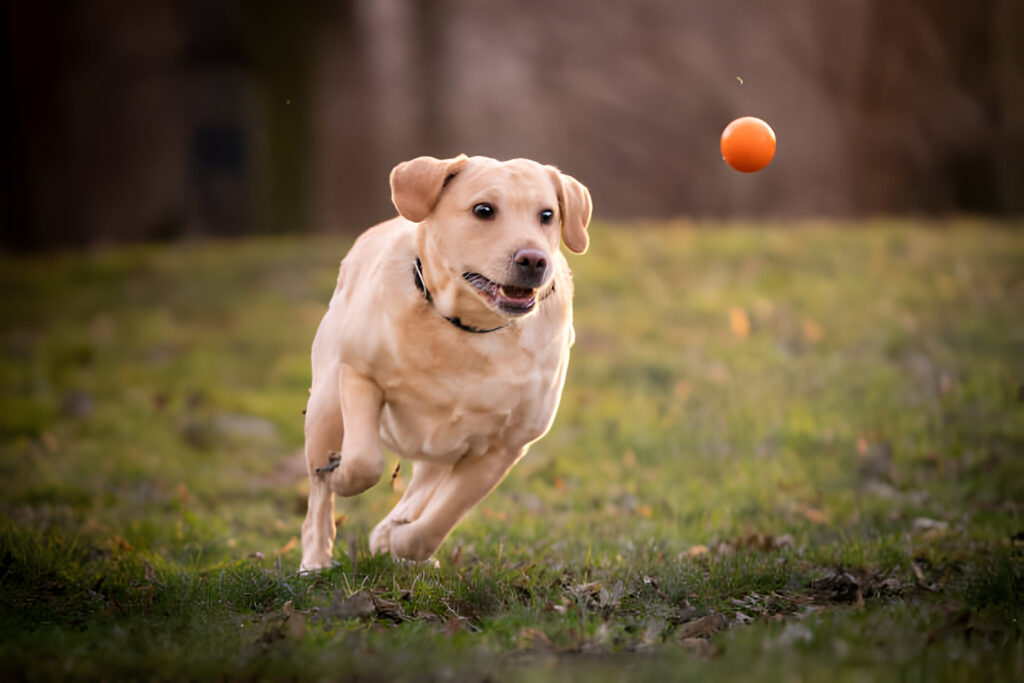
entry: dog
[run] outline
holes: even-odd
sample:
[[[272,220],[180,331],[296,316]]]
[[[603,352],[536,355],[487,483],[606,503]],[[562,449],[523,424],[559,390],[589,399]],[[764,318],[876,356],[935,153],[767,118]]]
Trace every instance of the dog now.
[[[580,255],[588,249],[592,200],[584,184],[552,167],[524,159],[505,161],[462,155],[447,159],[420,157],[397,165],[390,174],[391,196],[399,215],[360,234],[342,262],[335,291],[312,344],[312,382],[305,420],[305,453],[310,483],[307,515],[302,527],[302,571],[312,571],[331,566],[335,533],[334,494],[354,496],[377,484],[386,467],[382,446],[415,465],[403,497],[370,534],[369,550],[409,561],[428,561],[459,520],[498,484],[532,444],[550,429],[560,400],[574,334],[572,323],[573,277],[559,244]]]

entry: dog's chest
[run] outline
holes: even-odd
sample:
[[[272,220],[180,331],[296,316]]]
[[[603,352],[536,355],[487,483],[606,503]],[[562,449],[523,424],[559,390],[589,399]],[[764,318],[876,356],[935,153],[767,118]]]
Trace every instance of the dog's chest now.
[[[385,392],[385,404],[381,418],[381,438],[385,445],[404,457],[443,463],[453,462],[466,455],[481,455],[496,448],[519,449],[547,432],[556,410],[568,357],[568,348],[555,346],[536,353],[511,353],[503,356],[479,358],[462,348],[463,363],[429,361],[426,357],[410,358],[401,371],[378,378]]]

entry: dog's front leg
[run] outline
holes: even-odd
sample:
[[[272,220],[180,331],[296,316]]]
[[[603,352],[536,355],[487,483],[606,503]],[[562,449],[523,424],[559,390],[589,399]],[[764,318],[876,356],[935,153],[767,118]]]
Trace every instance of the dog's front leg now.
[[[380,414],[383,406],[383,392],[373,380],[344,363],[340,369],[340,399],[344,436],[339,460],[334,461],[325,473],[329,472],[331,489],[341,496],[352,496],[363,492],[378,482],[384,471],[385,461],[379,442]]]
[[[403,559],[421,561],[430,558],[460,519],[478,502],[497,486],[507,473],[525,452],[525,448],[515,451],[499,450],[491,451],[481,456],[468,456],[457,462],[446,478],[438,484],[416,520],[391,528],[387,544],[393,557]]]
[[[341,448],[343,435],[338,373],[328,374],[314,385],[306,410],[305,427],[305,449],[310,485],[307,515],[302,527],[302,553],[301,570],[306,571],[318,570],[330,566],[336,529],[334,518],[334,495],[330,487],[329,470],[333,467],[332,454]]]

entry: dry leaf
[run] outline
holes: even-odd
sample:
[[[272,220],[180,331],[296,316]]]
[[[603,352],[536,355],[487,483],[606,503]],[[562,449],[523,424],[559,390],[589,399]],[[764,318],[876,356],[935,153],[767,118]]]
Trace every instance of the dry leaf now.
[[[824,524],[828,522],[828,515],[823,511],[804,504],[799,509],[800,514],[809,521],[815,524]]]
[[[377,609],[370,591],[360,590],[343,599],[341,597],[341,591],[337,594],[333,603],[321,613],[325,616],[342,619],[355,618],[367,618],[376,615]]]
[[[133,546],[128,542],[119,536],[115,536],[110,540],[110,544],[115,551],[119,551],[128,552],[133,550]]]
[[[837,602],[855,602],[863,605],[863,597],[861,593],[860,582],[853,574],[839,567],[830,574],[811,582],[811,587],[827,600]]]
[[[743,309],[736,307],[731,307],[729,313],[729,321],[730,329],[735,336],[740,339],[744,339],[748,337],[751,330],[751,326],[749,317]]]
[[[636,455],[632,448],[627,448],[624,452],[622,456],[622,465],[628,469],[632,469],[636,464],[637,460]]]
[[[519,633],[519,637],[520,647],[527,648],[535,651],[544,652],[550,652],[554,650],[552,642],[544,632],[534,628],[524,627]]]
[[[814,320],[809,318],[804,318],[801,327],[804,339],[813,344],[819,343],[824,338],[824,331],[820,324]]]
[[[281,556],[288,553],[295,548],[298,543],[298,539],[296,536],[292,536],[288,542],[283,546],[275,552],[275,555]]]
[[[721,630],[726,625],[726,619],[724,615],[718,613],[715,613],[687,622],[681,625],[677,631],[676,635],[678,639],[698,638],[707,637]]]

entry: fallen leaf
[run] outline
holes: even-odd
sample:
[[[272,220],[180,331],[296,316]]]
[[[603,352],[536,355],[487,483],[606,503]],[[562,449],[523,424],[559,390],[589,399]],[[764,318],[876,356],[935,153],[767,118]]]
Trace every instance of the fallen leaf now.
[[[734,616],[737,624],[746,625],[752,622],[753,618],[742,612],[737,611]]]
[[[320,612],[322,616],[328,618],[346,619],[357,618],[368,618],[376,615],[377,609],[372,594],[365,590],[359,590],[343,599],[341,590],[336,594],[334,602],[329,606]]]
[[[544,632],[533,628],[525,627],[519,631],[519,637],[520,647],[523,648],[541,652],[552,652],[554,649],[552,642]]]
[[[839,568],[832,573],[812,582],[811,587],[819,593],[820,597],[833,602],[856,602],[863,605],[863,597],[861,593],[860,583],[856,577],[851,573]]]
[[[753,533],[743,537],[736,538],[732,541],[732,545],[736,547],[743,547],[763,552],[769,552],[785,548],[791,548],[795,547],[795,542],[793,538],[790,534],[786,534],[776,537],[771,534],[759,533]]]
[[[607,609],[614,609],[618,607],[622,599],[626,593],[625,585],[621,582],[617,582],[610,588],[602,587],[599,592],[598,597],[598,603],[600,607]]]
[[[622,465],[628,469],[635,467],[637,461],[635,452],[632,448],[628,448],[623,452],[622,459]]]
[[[802,322],[801,328],[804,339],[812,344],[818,344],[824,337],[824,331],[820,324],[814,320],[806,317]]]
[[[288,553],[294,549],[298,543],[298,539],[296,536],[292,536],[287,543],[275,552],[275,555],[282,556]]]
[[[809,521],[815,524],[824,524],[828,522],[828,515],[823,511],[804,504],[799,509],[800,514]]]
[[[677,631],[676,636],[680,639],[706,637],[718,632],[725,626],[726,622],[725,616],[719,613],[714,613],[682,624]]]
[[[400,623],[406,619],[404,610],[399,602],[386,599],[371,593],[371,597],[375,611],[375,616],[379,619],[385,619],[396,623]]]
[[[743,309],[734,306],[730,308],[729,315],[729,321],[730,329],[735,336],[740,339],[745,339],[750,335],[751,326],[749,317]]]
[[[115,536],[110,539],[110,544],[115,551],[129,552],[133,550],[133,546],[128,542],[119,536]]]

